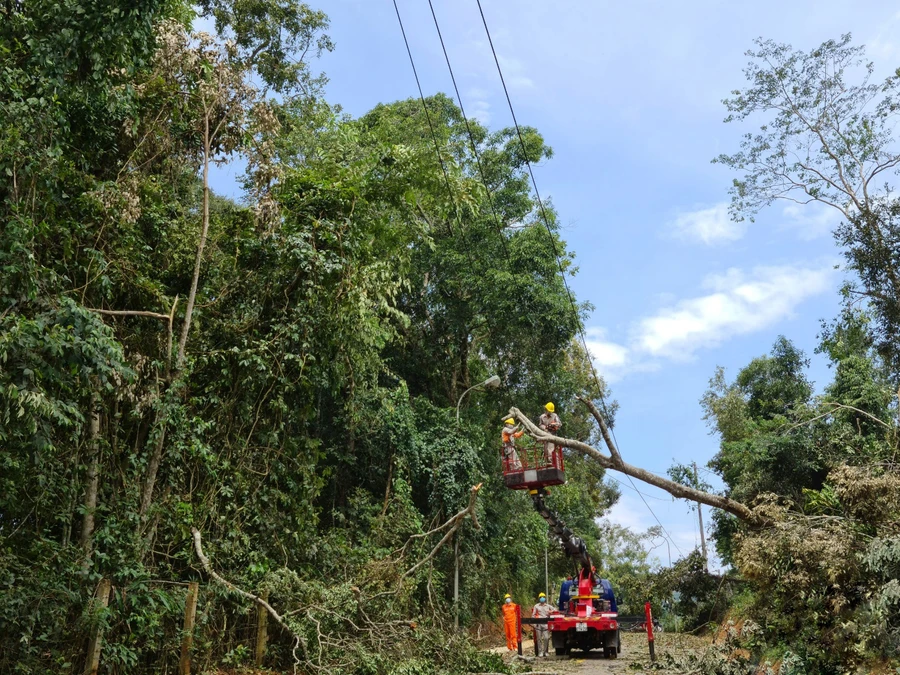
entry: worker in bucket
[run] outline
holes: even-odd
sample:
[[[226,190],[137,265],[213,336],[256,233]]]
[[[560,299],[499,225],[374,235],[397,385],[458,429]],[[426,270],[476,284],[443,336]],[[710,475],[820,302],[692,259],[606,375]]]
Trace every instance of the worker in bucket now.
[[[544,407],[545,412],[540,415],[539,422],[539,428],[555,435],[561,427],[561,420],[555,412],[555,406],[553,402],[547,402]],[[553,442],[544,442],[544,454],[546,462],[552,462],[555,446]]]
[[[534,624],[534,637],[537,655],[545,657],[548,656],[549,640],[549,632],[547,624]],[[532,610],[532,618],[536,618],[547,619],[556,609],[552,604],[548,603],[546,595],[543,592],[538,595],[538,602],[534,606]]]
[[[502,616],[504,623],[507,647],[511,651],[518,651],[518,629],[517,624],[518,606],[512,600],[511,595],[507,593],[504,597],[504,603],[501,608]]]
[[[505,422],[502,432],[503,455],[505,460],[505,470],[519,471],[523,468],[518,456],[515,445],[515,439],[520,437],[524,434],[515,423],[514,418],[507,418]]]

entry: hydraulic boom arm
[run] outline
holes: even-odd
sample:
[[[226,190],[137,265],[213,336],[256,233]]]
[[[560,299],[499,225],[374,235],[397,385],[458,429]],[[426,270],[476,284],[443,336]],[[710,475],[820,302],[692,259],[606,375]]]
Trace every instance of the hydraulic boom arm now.
[[[590,578],[592,570],[592,562],[585,545],[584,541],[570,530],[555,512],[551,511],[544,503],[543,498],[545,491],[541,488],[531,494],[532,501],[535,509],[548,524],[550,532],[559,538],[567,556],[572,558],[583,568],[580,576]]]

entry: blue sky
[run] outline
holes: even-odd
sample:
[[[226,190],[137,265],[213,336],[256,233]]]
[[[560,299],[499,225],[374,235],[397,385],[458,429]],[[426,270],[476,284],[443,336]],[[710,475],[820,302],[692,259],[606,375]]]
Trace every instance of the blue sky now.
[[[704,465],[717,450],[717,439],[708,434],[698,402],[718,364],[732,376],[753,357],[766,353],[779,333],[787,336],[812,357],[811,376],[820,388],[830,379],[826,364],[813,354],[820,321],[837,315],[840,258],[829,233],[837,218],[824,209],[773,204],[752,223],[733,223],[726,216],[730,170],[710,163],[712,156],[737,149],[741,133],[755,128],[723,124],[723,98],[744,85],[745,52],[759,36],[807,49],[851,31],[855,43],[865,43],[881,77],[900,64],[900,15],[896,3],[881,1],[833,2],[601,2],[585,0],[482,0],[520,123],[538,127],[556,155],[535,169],[539,188],[557,209],[569,247],[576,252],[580,271],[571,284],[578,297],[597,307],[587,323],[591,351],[620,405],[616,429],[623,456],[630,462],[662,474],[674,459]],[[336,50],[318,62],[330,79],[326,96],[355,116],[378,104],[418,95],[391,0],[332,0],[313,4],[329,13]],[[474,0],[433,0],[467,112],[495,129],[512,123]],[[398,0],[425,93],[453,92],[426,0]],[[637,484],[672,537],[672,558],[698,544],[696,514],[653,487]],[[642,531],[657,521],[626,481],[622,499],[609,518]],[[234,195],[234,168],[219,170],[214,188]],[[656,550],[668,562],[665,544]]]

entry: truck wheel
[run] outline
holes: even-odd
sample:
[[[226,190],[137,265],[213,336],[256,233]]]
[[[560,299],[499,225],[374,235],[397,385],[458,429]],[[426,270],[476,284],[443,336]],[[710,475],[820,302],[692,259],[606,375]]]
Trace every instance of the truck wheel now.
[[[565,657],[567,654],[567,649],[563,647],[564,648],[555,648],[555,655],[558,657]]]
[[[604,649],[606,658],[611,659],[616,659],[618,653],[616,647],[608,647]]]

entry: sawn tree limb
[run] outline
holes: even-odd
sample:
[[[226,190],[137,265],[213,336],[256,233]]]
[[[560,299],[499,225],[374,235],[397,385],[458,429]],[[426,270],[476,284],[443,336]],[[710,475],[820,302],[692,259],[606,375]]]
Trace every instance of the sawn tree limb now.
[[[746,505],[722,496],[695,489],[662,477],[644,469],[626,463],[612,439],[606,421],[590,400],[579,397],[589,410],[599,425],[602,437],[609,450],[609,456],[590,445],[580,441],[554,435],[538,427],[523,413],[516,407],[510,408],[509,415],[520,421],[530,435],[540,442],[550,442],[585,453],[605,468],[618,471],[664,490],[675,497],[698,502],[726,511],[744,521],[755,524],[762,524],[759,517]]]

